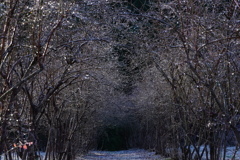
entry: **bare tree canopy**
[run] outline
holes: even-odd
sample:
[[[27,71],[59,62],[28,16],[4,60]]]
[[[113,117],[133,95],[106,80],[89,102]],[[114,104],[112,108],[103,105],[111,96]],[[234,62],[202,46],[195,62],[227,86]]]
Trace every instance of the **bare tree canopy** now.
[[[59,0],[55,1],[47,0],[2,0],[0,4],[0,141],[0,155],[12,160],[14,155],[22,159],[36,159],[41,156],[39,150],[45,153],[44,159],[74,160],[78,154],[86,153],[89,149],[110,150],[119,150],[137,147],[156,151],[158,154],[175,159],[201,159],[205,157],[212,160],[225,159],[227,146],[236,146],[236,152],[230,157],[234,159],[240,142],[240,127],[239,118],[240,100],[240,56],[239,52],[240,36],[240,3],[235,0],[212,1],[194,0],[181,1],[177,0]]]

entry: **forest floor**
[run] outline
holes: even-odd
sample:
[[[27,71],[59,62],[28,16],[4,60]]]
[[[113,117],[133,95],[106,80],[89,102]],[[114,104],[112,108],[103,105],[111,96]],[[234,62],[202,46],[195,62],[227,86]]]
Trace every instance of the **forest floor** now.
[[[165,158],[159,155],[156,155],[155,152],[151,152],[143,149],[129,149],[131,150],[113,151],[90,151],[85,155],[79,156],[75,159],[78,160],[171,160],[171,158]],[[235,154],[235,157],[234,160],[240,160],[240,150],[239,150],[235,153],[236,150],[236,147],[227,147],[226,151],[225,160],[232,160],[233,158],[234,152]],[[20,160],[20,159],[16,154],[12,154],[12,156],[13,160]],[[0,155],[0,160],[6,160],[4,156],[5,155]],[[41,154],[42,159],[44,159],[45,152],[40,152]],[[202,160],[206,160],[207,159],[205,153],[204,156],[203,155]],[[224,158],[219,158],[222,159]]]
[[[159,155],[156,155],[155,152],[151,152],[146,150],[140,149],[129,149],[131,150],[113,151],[90,151],[87,155],[78,157],[77,160],[169,160],[172,158],[165,158]],[[236,148],[234,147],[227,147],[227,150],[225,160],[231,160],[234,154]],[[240,149],[236,154],[235,160],[240,160]],[[205,155],[201,158],[206,159],[206,157]]]
[[[113,151],[90,151],[87,155],[80,157],[77,158],[77,160],[163,160],[166,159],[160,156],[161,155],[156,155],[155,152],[151,152],[141,149],[129,149],[131,150]]]

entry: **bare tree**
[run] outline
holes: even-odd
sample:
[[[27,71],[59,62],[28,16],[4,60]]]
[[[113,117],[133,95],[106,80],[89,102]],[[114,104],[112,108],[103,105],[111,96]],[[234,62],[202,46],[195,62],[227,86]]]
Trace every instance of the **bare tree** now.
[[[21,159],[32,159],[38,157],[39,146],[40,140],[38,136],[40,126],[44,126],[45,130],[49,130],[47,142],[45,160],[51,157],[59,159],[74,159],[77,147],[74,147],[74,140],[76,140],[76,133],[79,129],[82,119],[87,117],[86,113],[90,116],[94,109],[90,110],[88,100],[84,97],[91,92],[84,93],[83,100],[76,100],[76,93],[82,91],[84,82],[89,80],[90,76],[95,78],[94,71],[99,65],[93,63],[98,63],[101,56],[102,52],[92,54],[87,52],[94,43],[102,42],[106,43],[108,41],[98,36],[92,35],[85,35],[90,29],[93,34],[96,28],[86,28],[79,32],[79,25],[83,28],[87,26],[92,26],[88,22],[85,26],[83,21],[85,17],[77,17],[75,10],[81,6],[73,6],[73,3],[60,1],[7,1],[1,3],[1,26],[3,26],[1,32],[0,69],[1,67],[1,93],[0,97],[1,105],[1,128],[0,153],[11,159],[15,151]],[[104,48],[104,44],[99,43],[98,47]],[[83,3],[81,7],[86,7],[90,7]],[[96,47],[92,51],[97,50]]]

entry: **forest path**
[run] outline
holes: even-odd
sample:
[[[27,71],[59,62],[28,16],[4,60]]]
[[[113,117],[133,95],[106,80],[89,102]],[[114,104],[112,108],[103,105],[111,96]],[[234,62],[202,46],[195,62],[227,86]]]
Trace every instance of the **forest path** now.
[[[113,151],[91,151],[86,155],[82,157],[78,157],[77,160],[165,160],[160,155],[156,155],[155,152],[151,152],[141,149],[129,149],[131,150]]]

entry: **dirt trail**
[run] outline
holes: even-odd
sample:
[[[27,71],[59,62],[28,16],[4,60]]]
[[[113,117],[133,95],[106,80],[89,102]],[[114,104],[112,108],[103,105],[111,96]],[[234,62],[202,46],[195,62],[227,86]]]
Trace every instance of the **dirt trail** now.
[[[155,155],[155,152],[151,152],[141,149],[130,149],[132,150],[114,151],[91,151],[86,155],[82,157],[80,157],[76,160],[161,160],[165,159],[158,155]]]

